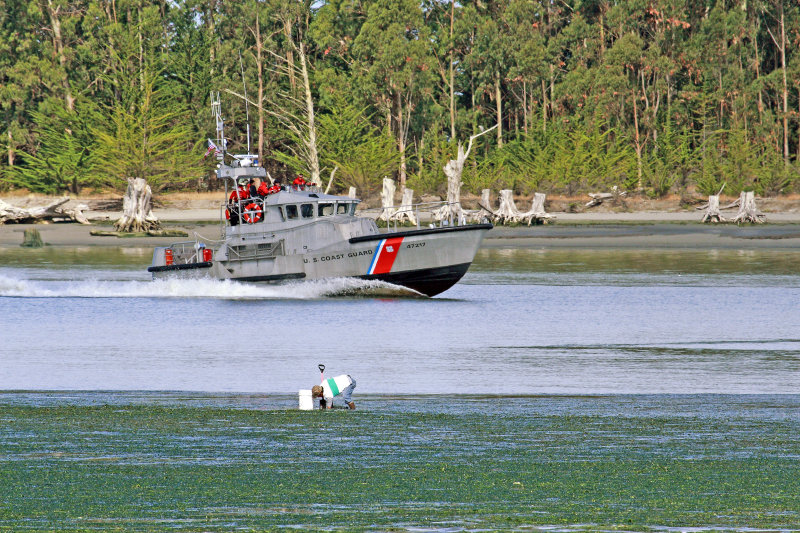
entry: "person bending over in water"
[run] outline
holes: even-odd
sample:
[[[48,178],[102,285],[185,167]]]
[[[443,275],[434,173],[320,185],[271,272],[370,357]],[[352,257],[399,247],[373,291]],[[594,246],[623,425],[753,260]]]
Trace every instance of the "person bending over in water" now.
[[[352,393],[356,385],[356,381],[349,375],[340,375],[333,378],[323,380],[321,384],[312,387],[312,398],[320,398],[320,409],[332,409],[334,397],[341,396],[348,408],[353,410],[356,408],[352,398]]]

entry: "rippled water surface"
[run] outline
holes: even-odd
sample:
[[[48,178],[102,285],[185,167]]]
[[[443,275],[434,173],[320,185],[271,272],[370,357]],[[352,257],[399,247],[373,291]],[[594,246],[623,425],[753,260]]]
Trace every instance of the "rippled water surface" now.
[[[339,280],[271,286],[212,281],[150,281],[146,270],[151,250],[134,248],[47,248],[42,250],[0,249],[0,390],[177,390],[288,393],[310,386],[318,378],[317,363],[326,363],[329,373],[349,373],[358,380],[358,393],[417,394],[458,393],[526,394],[553,393],[795,393],[800,377],[800,251],[561,250],[483,249],[463,281],[437,298],[425,299],[384,284]]]

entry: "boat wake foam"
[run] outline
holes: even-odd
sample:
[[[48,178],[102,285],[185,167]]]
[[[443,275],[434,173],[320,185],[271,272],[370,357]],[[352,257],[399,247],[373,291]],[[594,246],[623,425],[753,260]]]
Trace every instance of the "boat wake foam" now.
[[[21,279],[0,274],[0,297],[39,298],[203,298],[256,300],[261,299],[314,299],[344,297],[417,297],[422,295],[410,289],[375,280],[363,280],[352,278],[336,278],[272,285],[244,283],[227,280],[215,280],[209,279],[187,280],[172,279],[148,281],[129,280],[121,281],[77,280],[41,281]]]

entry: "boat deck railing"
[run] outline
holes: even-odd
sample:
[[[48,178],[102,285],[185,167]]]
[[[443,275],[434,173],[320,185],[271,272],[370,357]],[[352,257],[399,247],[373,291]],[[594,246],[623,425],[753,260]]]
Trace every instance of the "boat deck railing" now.
[[[175,265],[198,263],[203,261],[203,251],[206,246],[198,240],[196,241],[186,241],[173,243],[168,247],[172,252],[172,260]]]
[[[436,201],[371,208],[358,211],[359,215],[368,217],[385,223],[388,232],[394,232],[406,229],[410,226],[414,226],[418,229],[425,227],[435,227],[462,226],[484,222],[476,216],[480,212],[464,210],[459,202]]]

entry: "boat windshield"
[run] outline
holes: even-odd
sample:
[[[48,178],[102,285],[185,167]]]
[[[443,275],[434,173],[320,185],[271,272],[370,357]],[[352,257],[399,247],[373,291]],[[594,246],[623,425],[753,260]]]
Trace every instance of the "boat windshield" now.
[[[318,206],[318,216],[322,217],[323,216],[329,216],[333,215],[333,210],[334,208],[332,203],[320,203]]]

